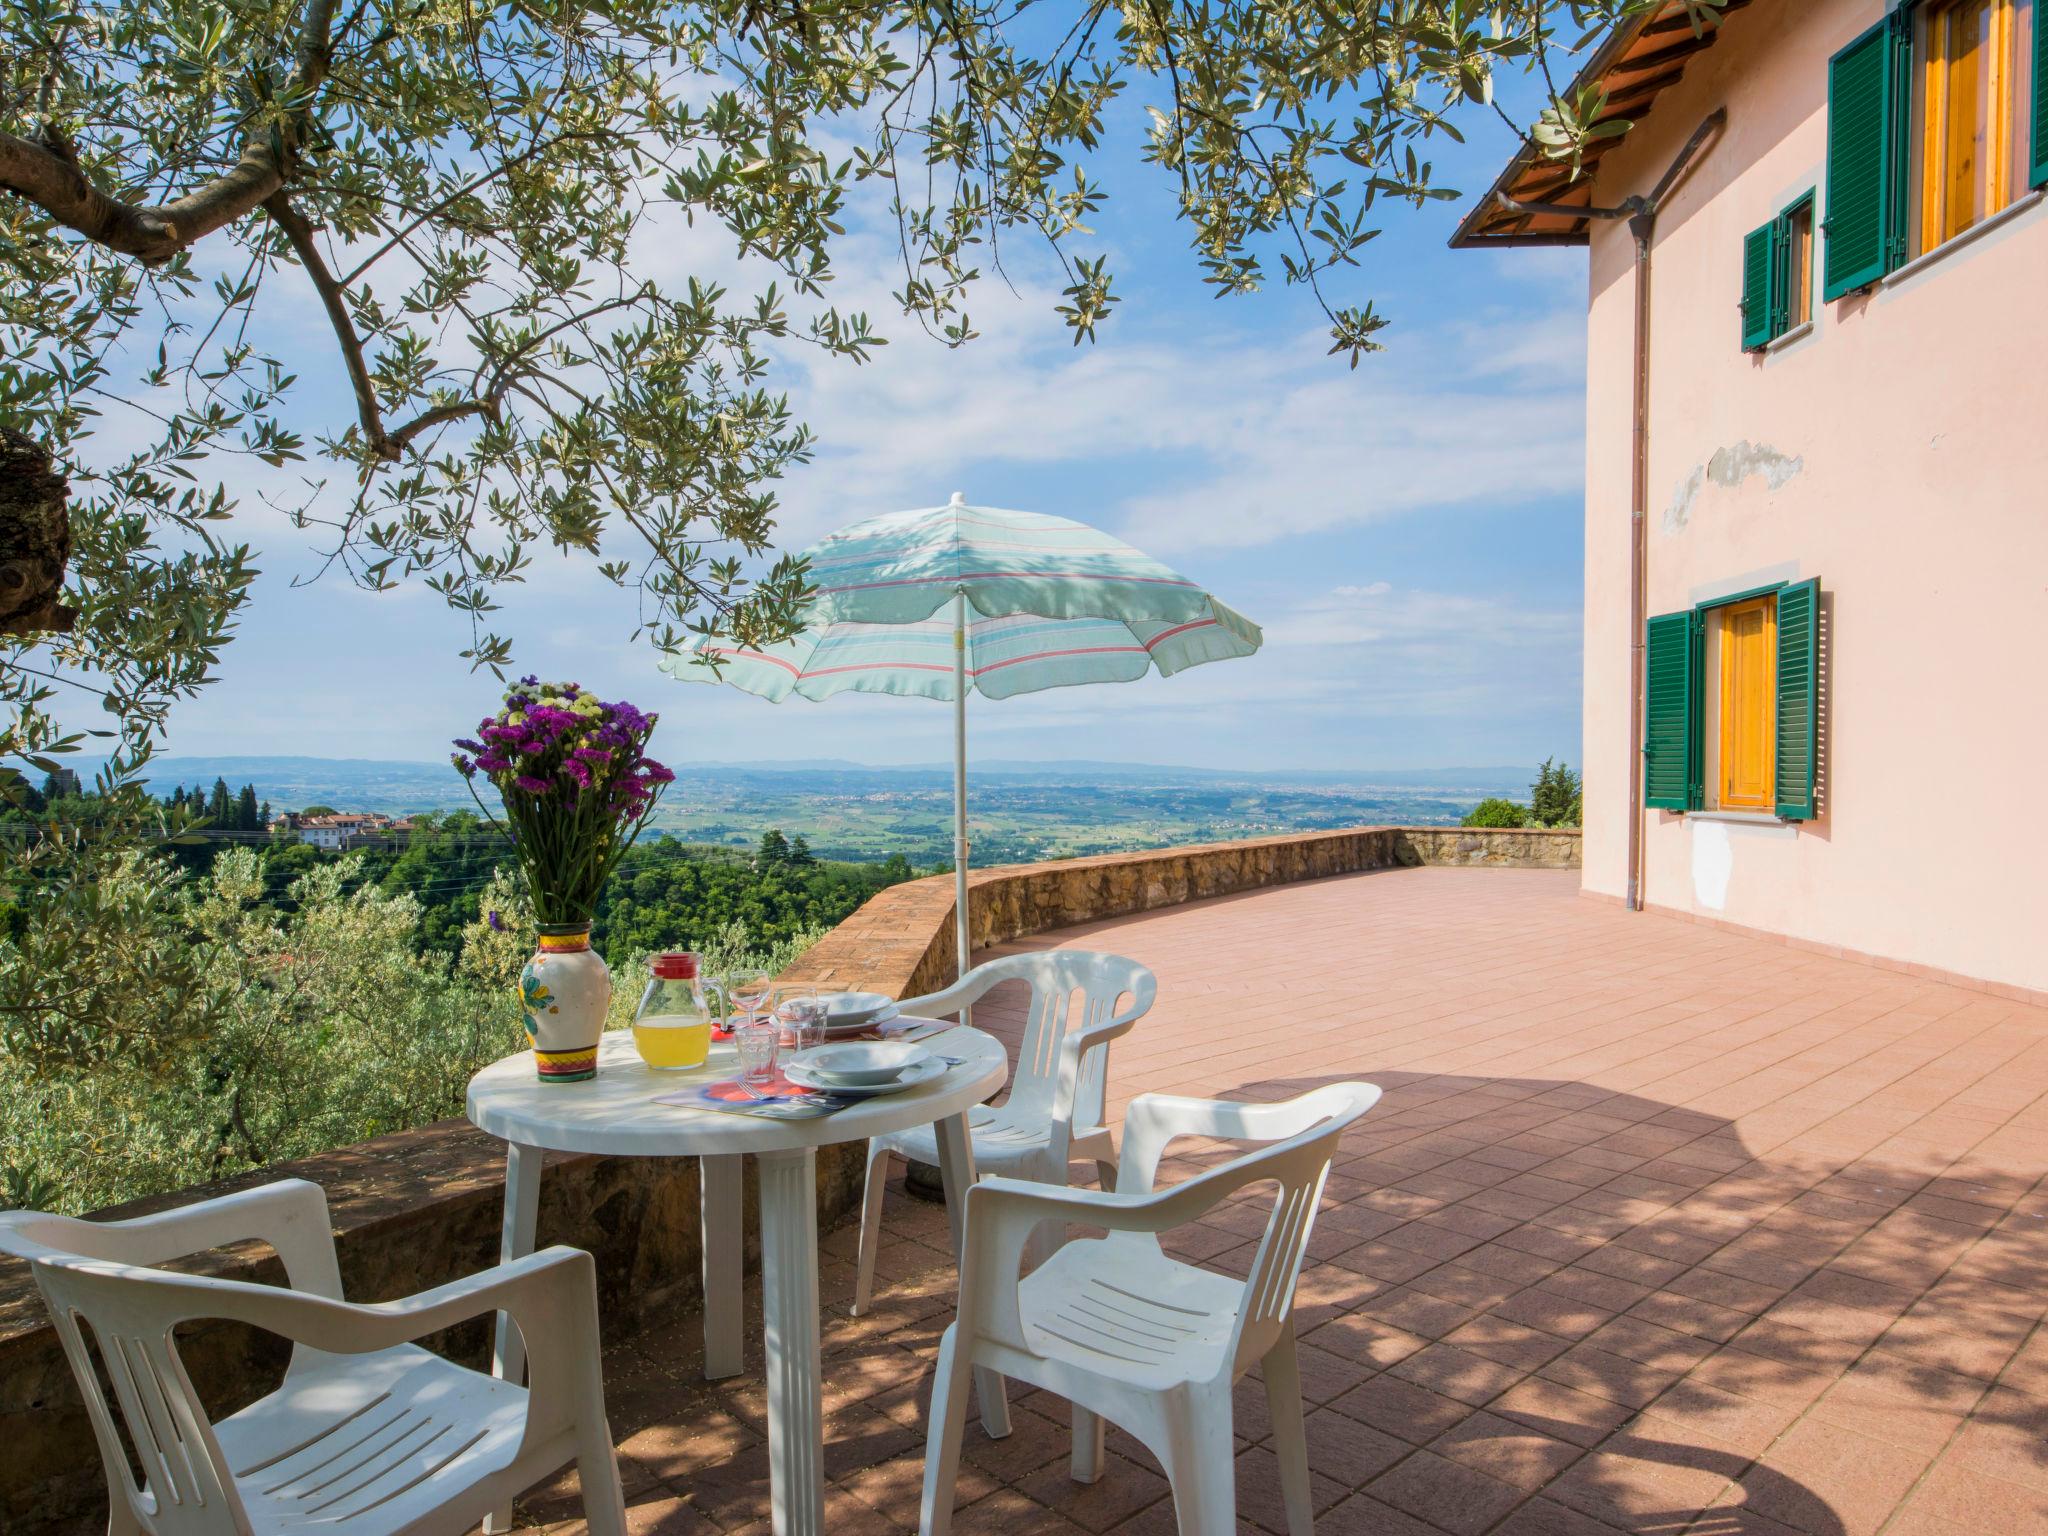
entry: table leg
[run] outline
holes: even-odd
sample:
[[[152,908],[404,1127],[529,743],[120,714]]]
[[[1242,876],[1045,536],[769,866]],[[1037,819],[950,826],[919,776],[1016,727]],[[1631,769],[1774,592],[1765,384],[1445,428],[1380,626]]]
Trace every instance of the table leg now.
[[[964,1114],[939,1120],[935,1126],[940,1170],[951,1229],[957,1268],[963,1266],[966,1223],[966,1193],[974,1184],[976,1178],[968,1120]],[[982,1366],[974,1370],[975,1393],[984,1429],[992,1438],[1006,1437],[1011,1429],[1004,1379],[1000,1374]]]
[[[720,1154],[701,1157],[700,1234],[703,1284],[704,1374],[707,1380],[739,1375],[743,1368],[743,1232],[742,1157],[738,1154]]]
[[[501,1234],[500,1263],[509,1262],[530,1255],[535,1249],[543,1151],[539,1148],[509,1142]],[[519,1381],[524,1377],[525,1346],[509,1314],[500,1311],[496,1316],[493,1373],[502,1380]],[[494,1535],[511,1530],[512,1512],[510,1500],[487,1515],[483,1530]]]
[[[820,1376],[820,1337],[815,1164],[814,1149],[802,1148],[758,1154],[772,1523],[776,1536],[821,1536],[823,1532],[823,1433]]]

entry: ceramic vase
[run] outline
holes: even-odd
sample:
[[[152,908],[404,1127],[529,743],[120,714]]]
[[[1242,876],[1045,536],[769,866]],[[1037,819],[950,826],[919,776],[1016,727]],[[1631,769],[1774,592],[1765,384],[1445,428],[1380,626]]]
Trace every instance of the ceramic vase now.
[[[604,1028],[612,992],[612,979],[603,959],[590,946],[590,924],[539,927],[538,949],[522,970],[519,985],[524,1024],[533,1049],[538,1077],[544,1083],[571,1083],[595,1077],[599,1042]]]

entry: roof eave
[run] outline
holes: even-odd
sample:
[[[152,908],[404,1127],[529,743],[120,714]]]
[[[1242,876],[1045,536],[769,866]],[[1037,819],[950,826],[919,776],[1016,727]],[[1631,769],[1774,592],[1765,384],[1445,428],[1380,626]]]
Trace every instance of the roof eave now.
[[[1532,245],[1583,245],[1589,243],[1588,229],[1487,231],[1484,224],[1500,215],[1499,200],[1542,163],[1536,147],[1526,139],[1481,199],[1470,208],[1447,243],[1454,249]],[[1671,20],[1677,13],[1659,5],[1613,27],[1574,77],[1568,91],[1573,97],[1590,86],[1604,86],[1610,74],[1630,62],[1628,55],[1646,32]],[[1712,42],[1728,13],[1746,7],[1748,0],[1727,0],[1720,22],[1698,34],[1691,46],[1664,48],[1655,54],[1655,68],[1674,62],[1678,65],[1647,84],[1648,94],[1632,118],[1645,117],[1658,94],[1681,77],[1684,59]],[[1643,82],[1632,82],[1623,96],[1645,89]],[[1595,168],[1589,164],[1583,174],[1590,177]],[[1637,73],[1644,61],[1637,61]]]
[[[1586,244],[1589,238],[1580,233],[1564,239],[1482,234],[1474,226],[1489,214],[1497,200],[1537,159],[1536,147],[1526,139],[1486,193],[1463,218],[1449,243],[1452,249],[1468,249],[1479,243],[1498,246],[1531,243],[1554,244]],[[1604,77],[1660,12],[1653,8],[1614,26],[1572,80],[1568,93],[1574,98],[1590,82]]]

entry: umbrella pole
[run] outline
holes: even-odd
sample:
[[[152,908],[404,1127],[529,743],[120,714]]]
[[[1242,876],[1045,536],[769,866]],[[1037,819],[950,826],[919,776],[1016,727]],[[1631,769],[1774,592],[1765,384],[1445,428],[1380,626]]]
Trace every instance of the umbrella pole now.
[[[968,892],[967,871],[969,854],[966,801],[966,746],[965,587],[956,587],[954,599],[954,792],[955,800],[954,863],[956,907],[955,918],[958,977],[964,977],[969,969],[971,944],[968,917]],[[963,1008],[960,1020],[967,1023],[968,1015]]]

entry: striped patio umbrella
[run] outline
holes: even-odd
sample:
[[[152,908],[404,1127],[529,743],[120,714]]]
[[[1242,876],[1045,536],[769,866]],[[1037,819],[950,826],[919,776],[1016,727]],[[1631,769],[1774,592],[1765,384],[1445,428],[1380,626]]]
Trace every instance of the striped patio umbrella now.
[[[971,689],[993,700],[1060,686],[1135,680],[1155,668],[1164,676],[1207,662],[1249,655],[1263,643],[1259,627],[1168,567],[1099,530],[1066,518],[968,505],[957,492],[944,507],[883,515],[850,525],[806,551],[815,592],[799,634],[759,650],[706,641],[667,655],[661,670],[685,681],[723,681],[775,702],[792,697],[821,700],[848,690],[930,698],[954,704],[956,931],[960,970],[968,964],[965,699]]]

